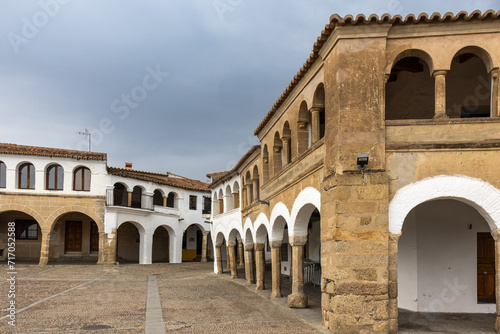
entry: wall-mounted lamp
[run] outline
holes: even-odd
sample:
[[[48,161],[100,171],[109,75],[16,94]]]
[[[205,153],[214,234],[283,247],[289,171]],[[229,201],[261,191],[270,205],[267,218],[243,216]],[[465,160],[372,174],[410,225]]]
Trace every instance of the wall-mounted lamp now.
[[[204,221],[204,223],[211,224],[212,224],[212,221]]]
[[[270,205],[270,202],[269,201],[265,201],[258,199],[257,198],[256,202],[261,204]]]
[[[369,159],[369,155],[367,154],[358,154],[357,157],[357,165],[360,170],[364,170],[366,167],[368,163]]]

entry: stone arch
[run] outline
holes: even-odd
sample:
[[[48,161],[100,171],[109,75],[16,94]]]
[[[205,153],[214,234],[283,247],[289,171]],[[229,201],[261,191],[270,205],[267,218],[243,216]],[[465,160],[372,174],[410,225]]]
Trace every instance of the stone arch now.
[[[18,204],[2,204],[4,205],[0,205],[0,213],[6,212],[9,211],[18,211],[26,214],[29,215],[38,222],[39,225],[42,230],[42,232],[45,231],[44,227],[46,227],[47,221],[42,215],[35,210],[27,206]],[[45,232],[48,232],[52,229],[50,228]]]
[[[246,228],[245,230],[244,239],[244,245],[247,246],[253,246],[254,242],[254,240],[252,232],[250,228]]]
[[[435,80],[432,76],[432,60],[428,54],[420,50],[407,50],[399,54],[389,70],[385,87],[386,98],[385,109],[385,120],[412,119],[430,119],[434,117],[435,113]]]
[[[270,225],[267,216],[263,213],[261,213],[257,218],[254,224],[255,236],[255,243],[265,243],[267,239],[268,235],[270,238],[271,234],[270,232],[271,230]]]
[[[55,222],[64,214],[72,212],[85,214],[89,217],[95,222],[98,227],[99,232],[104,232],[104,218],[100,216],[93,211],[85,207],[73,205],[71,206],[61,207],[57,209],[47,218],[47,222],[50,222],[50,232],[54,228]]]
[[[267,144],[265,144],[262,153],[262,160],[263,180],[264,185],[269,179],[269,153],[268,149]]]
[[[220,231],[216,233],[215,240],[215,244],[222,244],[224,242],[225,238],[224,233],[221,231]]]
[[[500,228],[500,190],[494,187],[490,184],[482,180],[465,176],[457,176],[439,175],[422,180],[408,185],[397,191],[389,206],[389,232],[396,235],[401,233],[404,221],[409,212],[418,205],[431,200],[440,199],[454,199],[465,203],[475,208],[486,221],[493,232]]]
[[[307,230],[308,226],[309,218],[316,208],[321,213],[321,195],[319,191],[311,187],[307,187],[299,193],[293,205],[291,213],[291,218],[289,226],[289,236],[307,236]]]
[[[271,231],[270,240],[271,242],[276,241],[282,240],[283,234],[284,225],[280,218],[280,217],[284,220],[286,224],[290,225],[291,218],[288,209],[284,203],[280,202],[274,206],[272,211],[270,220],[271,226]]]
[[[304,99],[300,105],[298,113],[297,130],[298,128],[297,147],[298,153],[299,155],[306,151],[309,147],[311,143],[311,129],[312,131],[311,124],[312,120],[311,115],[308,108],[307,103]]]
[[[452,60],[458,56],[468,53],[474,54],[475,55],[481,59],[486,68],[486,71],[489,73],[495,68],[492,57],[491,57],[490,53],[481,47],[477,46],[466,46],[456,52],[452,57],[449,62],[451,68],[451,64]]]
[[[198,223],[194,222],[196,223],[189,223],[185,225],[182,228],[182,233],[184,233],[189,227],[194,225],[198,227],[202,232],[210,231],[211,230],[207,230],[202,224]]]
[[[235,220],[231,220],[231,222],[227,225],[225,238],[226,238],[227,241],[234,241],[236,236],[235,235],[233,231],[237,231],[239,233],[240,237],[243,235],[242,227],[241,226],[241,222],[239,222]],[[232,239],[229,238],[231,237]]]
[[[429,69],[431,76],[434,71],[434,63],[432,57],[426,52],[422,50],[418,49],[409,49],[401,52],[396,56],[392,62],[389,62],[386,68],[385,73],[386,71],[386,76],[389,76],[395,64],[402,59],[408,57],[415,57],[421,59],[425,62]]]

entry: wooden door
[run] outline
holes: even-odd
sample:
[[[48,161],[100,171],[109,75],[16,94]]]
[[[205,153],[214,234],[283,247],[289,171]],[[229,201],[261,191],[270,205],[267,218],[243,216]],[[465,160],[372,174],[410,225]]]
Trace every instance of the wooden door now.
[[[478,265],[477,269],[478,291],[478,302],[483,303],[495,303],[496,299],[495,292],[495,243],[490,233],[478,233],[477,238],[477,261]]]
[[[100,250],[99,249],[99,234],[98,227],[95,222],[91,222],[91,227],[90,246],[90,250],[91,252]]]
[[[65,252],[82,252],[82,221],[66,221],[65,238]]]

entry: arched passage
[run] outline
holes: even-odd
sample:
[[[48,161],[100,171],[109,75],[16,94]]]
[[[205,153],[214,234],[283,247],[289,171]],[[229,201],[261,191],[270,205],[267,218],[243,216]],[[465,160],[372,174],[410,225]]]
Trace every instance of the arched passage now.
[[[422,180],[404,187],[397,192],[389,207],[389,230],[391,238],[396,244],[390,249],[397,252],[397,268],[390,268],[388,273],[398,272],[399,298],[400,308],[422,312],[433,312],[488,313],[496,311],[495,304],[491,304],[492,288],[491,262],[498,261],[498,255],[494,250],[492,236],[497,236],[497,231],[500,220],[500,191],[484,181],[464,176],[446,176],[442,175]],[[485,270],[479,265],[489,265],[491,269]],[[390,276],[388,281],[396,281],[395,277]],[[491,303],[483,301],[489,298]],[[485,248],[490,248],[489,254]]]
[[[152,263],[166,262],[170,262],[170,247],[171,243],[170,240],[170,236],[173,231],[171,228],[164,226],[160,226],[155,229],[153,236],[152,255]]]
[[[15,210],[0,211],[0,249],[2,249],[4,258],[8,259],[8,234],[14,231],[16,240],[15,247],[15,259],[10,258],[17,263],[20,261],[23,262],[37,262],[40,260],[40,256],[42,241],[42,231],[38,222],[33,216],[21,211]]]
[[[203,228],[197,224],[190,224],[185,230],[183,234],[182,245],[182,262],[191,262],[195,261],[197,262],[201,261],[202,251],[203,232]]]
[[[56,257],[61,259],[82,260],[93,262],[98,262],[99,244],[99,231],[103,229],[102,219],[95,219],[100,218],[91,212],[91,216],[83,212],[75,211],[74,207],[69,208],[59,208],[49,219],[53,216],[58,216],[54,220],[51,229],[51,241],[49,257]]]
[[[140,262],[141,234],[144,234],[144,229],[139,223],[135,222],[124,222],[118,227],[117,232],[117,261],[120,262],[138,263]]]

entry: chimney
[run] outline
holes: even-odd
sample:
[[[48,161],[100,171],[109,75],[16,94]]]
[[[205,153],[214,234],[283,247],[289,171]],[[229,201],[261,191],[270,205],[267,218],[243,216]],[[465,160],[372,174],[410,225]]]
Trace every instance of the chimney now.
[[[125,162],[125,169],[130,170],[132,170],[132,163],[129,162]]]

